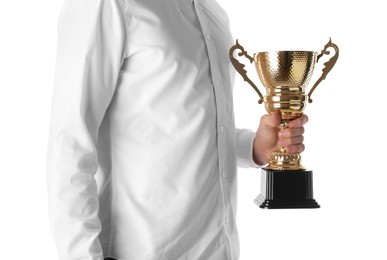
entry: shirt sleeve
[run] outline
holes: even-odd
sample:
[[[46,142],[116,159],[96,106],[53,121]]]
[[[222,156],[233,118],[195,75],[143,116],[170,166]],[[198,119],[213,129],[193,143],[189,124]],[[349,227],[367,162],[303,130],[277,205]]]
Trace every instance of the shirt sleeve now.
[[[253,146],[254,140],[256,133],[250,130],[246,129],[236,129],[237,151],[237,158],[238,166],[243,168],[254,167],[263,167],[256,164],[253,159]]]
[[[60,260],[103,260],[103,253],[98,237],[101,230],[101,224],[98,216],[99,204],[95,177],[98,167],[96,144],[99,127],[115,90],[120,70],[125,57],[126,35],[126,24],[124,20],[122,4],[121,0],[65,0],[59,17],[57,51],[54,86],[52,95],[51,114],[47,156],[47,180],[49,207],[49,217]]]

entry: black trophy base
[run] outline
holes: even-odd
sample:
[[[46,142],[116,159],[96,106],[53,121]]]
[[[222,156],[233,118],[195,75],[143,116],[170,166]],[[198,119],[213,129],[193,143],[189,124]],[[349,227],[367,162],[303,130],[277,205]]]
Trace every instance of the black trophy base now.
[[[260,208],[273,209],[320,208],[320,205],[313,199],[313,186],[312,171],[308,170],[273,170],[264,168],[262,169],[261,182],[261,193],[254,201]]]

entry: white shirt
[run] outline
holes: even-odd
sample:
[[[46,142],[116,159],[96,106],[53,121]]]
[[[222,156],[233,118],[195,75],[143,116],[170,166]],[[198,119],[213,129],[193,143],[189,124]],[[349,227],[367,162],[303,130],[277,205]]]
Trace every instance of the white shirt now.
[[[48,152],[48,186],[50,221],[61,260],[101,260],[105,257],[112,257],[118,260],[162,260],[205,259],[216,260],[237,259],[239,254],[238,236],[235,222],[237,187],[237,157],[241,166],[252,166],[252,144],[255,133],[249,130],[235,130],[232,91],[234,72],[227,54],[234,42],[230,33],[228,18],[219,5],[213,0],[66,0],[60,13],[57,56]]]

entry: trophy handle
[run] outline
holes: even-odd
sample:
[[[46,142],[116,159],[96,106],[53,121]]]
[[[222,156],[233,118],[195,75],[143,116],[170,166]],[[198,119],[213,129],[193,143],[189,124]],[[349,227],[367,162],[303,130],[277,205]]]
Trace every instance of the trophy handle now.
[[[316,87],[323,81],[334,66],[338,58],[339,54],[339,49],[337,45],[332,42],[330,37],[329,41],[324,47],[324,48],[321,52],[317,57],[317,63],[323,55],[329,55],[330,53],[331,52],[326,50],[331,47],[335,50],[335,54],[323,65],[325,66],[322,70],[322,74],[318,80],[315,83],[311,89],[308,94],[308,102],[311,103],[314,101],[311,98],[311,96]]]
[[[231,47],[229,51],[229,55],[231,62],[238,73],[242,76],[244,80],[248,82],[258,94],[260,98],[258,102],[260,104],[264,103],[263,102],[263,97],[261,93],[257,87],[250,79],[247,75],[247,71],[244,69],[245,65],[241,63],[236,59],[235,59],[233,55],[235,50],[240,50],[240,51],[237,56],[245,56],[248,60],[249,58],[250,63],[253,63],[254,59],[254,58],[250,56],[238,42],[238,40],[236,40],[236,44]]]

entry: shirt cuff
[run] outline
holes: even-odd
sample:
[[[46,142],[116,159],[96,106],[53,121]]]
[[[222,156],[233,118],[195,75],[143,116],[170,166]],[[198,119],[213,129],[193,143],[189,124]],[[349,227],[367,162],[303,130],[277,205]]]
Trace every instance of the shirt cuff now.
[[[238,165],[239,167],[246,168],[250,167],[257,168],[263,167],[263,165],[258,165],[254,162],[253,157],[253,146],[254,140],[256,133],[250,130],[246,129],[237,129],[237,145]]]

